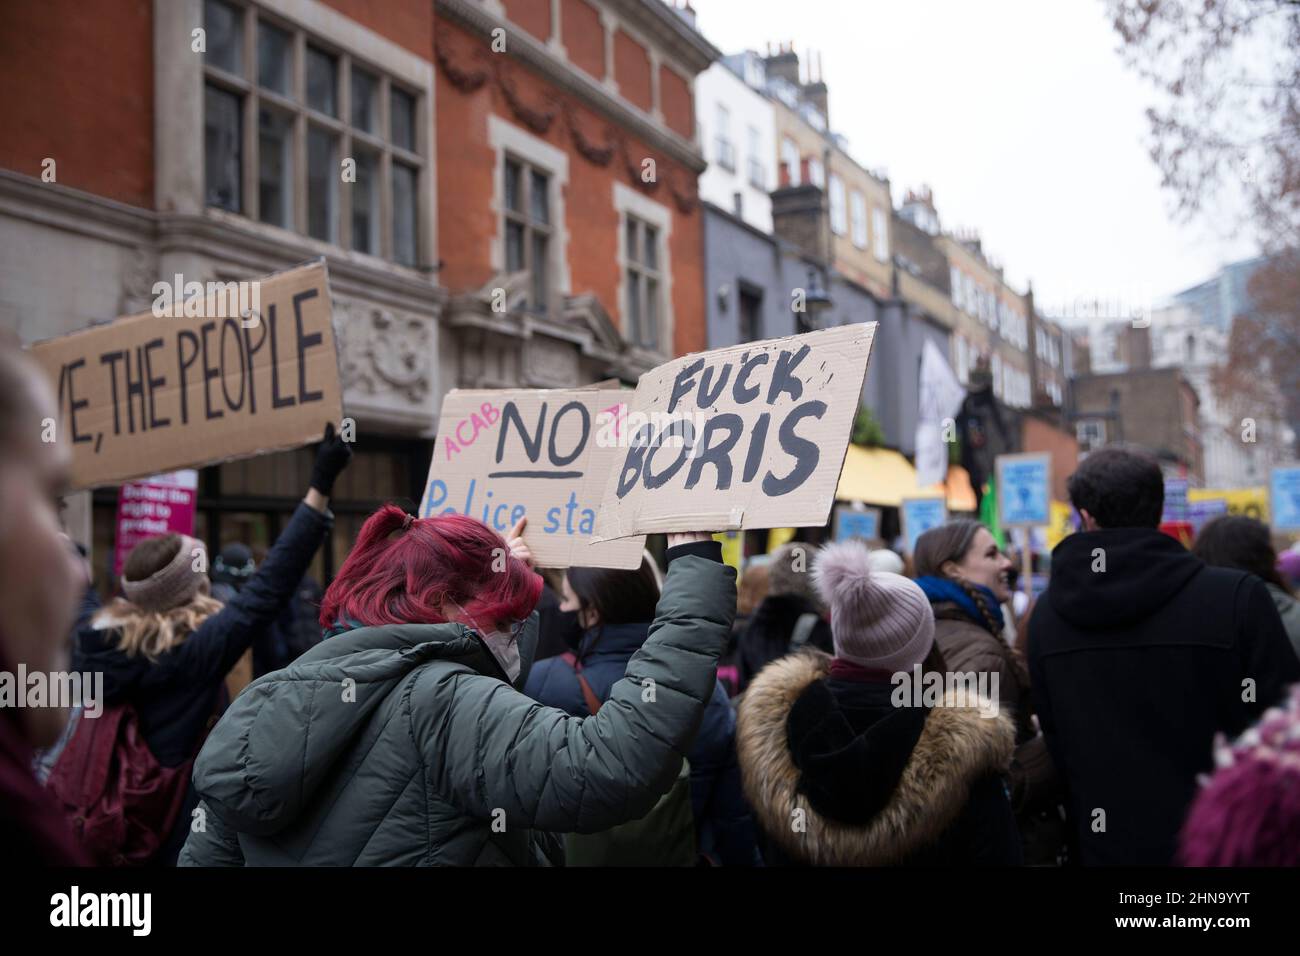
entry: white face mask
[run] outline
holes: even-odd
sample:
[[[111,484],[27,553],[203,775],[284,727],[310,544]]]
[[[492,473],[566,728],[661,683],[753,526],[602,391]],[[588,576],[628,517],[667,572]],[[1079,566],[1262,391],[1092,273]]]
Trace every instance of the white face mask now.
[[[509,631],[484,631],[460,605],[453,601],[453,605],[458,608],[473,628],[477,631],[513,685],[517,680],[521,671],[521,661],[518,644],[518,637],[525,622],[520,621]]]
[[[517,636],[510,632],[494,631],[481,636],[508,677],[512,684],[516,682],[520,674],[521,664]]]

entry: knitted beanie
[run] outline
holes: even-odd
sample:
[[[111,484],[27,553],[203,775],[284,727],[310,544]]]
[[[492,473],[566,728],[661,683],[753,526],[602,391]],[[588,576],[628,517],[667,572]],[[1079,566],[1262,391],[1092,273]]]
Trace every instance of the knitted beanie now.
[[[1300,684],[1293,686],[1287,699],[1264,713],[1260,721],[1229,746],[1220,735],[1215,744],[1216,772],[1208,779],[1192,803],[1181,834],[1180,860],[1184,865],[1225,867],[1242,866],[1300,866]]]
[[[935,625],[930,602],[916,583],[901,575],[873,570],[869,549],[862,541],[848,540],[827,545],[820,552],[814,570],[816,584],[830,611],[833,644],[836,656],[865,667],[892,672],[907,671],[924,660],[933,645]]]
[[[818,548],[813,544],[790,542],[774,551],[768,564],[769,574],[768,594],[772,596],[795,595],[805,598],[815,605],[820,599],[814,588],[808,569],[814,566]]]
[[[892,550],[882,548],[870,551],[870,564],[873,571],[880,572],[887,572],[897,574],[902,574],[905,568],[904,560]]]
[[[151,612],[163,612],[189,603],[207,580],[205,574],[194,569],[195,551],[202,551],[205,559],[199,564],[206,568],[206,550],[203,542],[182,534],[180,545],[176,554],[168,564],[143,580],[132,581],[123,576],[121,582],[123,593],[127,600],[143,610]]]

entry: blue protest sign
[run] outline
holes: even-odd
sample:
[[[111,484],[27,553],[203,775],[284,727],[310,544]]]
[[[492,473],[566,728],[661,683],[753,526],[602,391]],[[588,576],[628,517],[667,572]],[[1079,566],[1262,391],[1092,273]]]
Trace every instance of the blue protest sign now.
[[[908,553],[914,553],[916,541],[924,532],[944,524],[947,520],[946,501],[942,498],[929,497],[921,498],[904,499],[901,504],[901,519]]]
[[[1004,528],[1050,524],[1050,455],[1046,453],[999,455],[996,460],[999,521]]]
[[[875,508],[856,509],[851,506],[841,505],[836,510],[835,541],[857,538],[869,541],[880,538],[880,510]]]
[[[1188,479],[1174,478],[1165,478],[1164,483],[1164,502],[1161,522],[1179,522],[1191,520],[1189,508],[1188,494],[1189,484]]]
[[[1278,531],[1300,531],[1300,464],[1273,467],[1270,478],[1270,507],[1273,530]]]

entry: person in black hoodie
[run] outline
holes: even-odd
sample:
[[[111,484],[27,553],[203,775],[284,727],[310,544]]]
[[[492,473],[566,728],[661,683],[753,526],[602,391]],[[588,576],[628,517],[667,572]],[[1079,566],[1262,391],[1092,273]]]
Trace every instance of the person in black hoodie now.
[[[224,702],[224,677],[257,637],[270,627],[289,603],[315,553],[331,527],[333,517],[326,506],[335,479],[351,459],[351,447],[326,426],[307,493],[261,566],[225,606],[208,596],[209,581],[198,558],[204,546],[195,539],[174,534],[145,539],[127,555],[123,577],[124,596],[110,603],[79,633],[74,667],[80,671],[103,672],[105,705],[131,704],[148,750],[163,768],[179,767],[193,760],[209,726]],[[197,797],[191,785],[153,863],[174,864],[188,834]]]
[[[753,677],[770,662],[806,644],[829,653],[832,649],[831,630],[818,605],[810,571],[814,563],[818,548],[807,543],[789,543],[775,550],[768,565],[768,593],[754,612],[738,644],[739,690],[743,692]]]
[[[770,663],[753,681],[738,707],[737,744],[745,792],[766,838],[765,859],[770,864],[831,865],[1019,865],[1022,861],[1021,845],[1004,777],[1011,761],[1015,731],[1008,715],[996,713],[996,702],[954,688],[942,695],[924,693],[932,678],[940,678],[945,665],[934,649],[934,617],[928,598],[914,582],[897,574],[872,571],[868,549],[860,541],[845,541],[825,547],[813,568],[819,591],[830,606],[835,657],[810,648]]]
[[[1088,456],[1067,484],[1084,529],[1066,538],[1052,553],[1052,581],[1031,617],[1028,651],[1033,701],[1054,763],[1065,779],[1077,858],[1085,865],[1169,865],[1174,859],[1179,829],[1196,789],[1197,776],[1213,769],[1212,745],[1217,732],[1235,736],[1282,696],[1287,685],[1300,678],[1300,667],[1263,580],[1241,571],[1208,567],[1172,538],[1157,531],[1163,506],[1163,477],[1155,460],[1141,453],[1123,449],[1103,449]]]

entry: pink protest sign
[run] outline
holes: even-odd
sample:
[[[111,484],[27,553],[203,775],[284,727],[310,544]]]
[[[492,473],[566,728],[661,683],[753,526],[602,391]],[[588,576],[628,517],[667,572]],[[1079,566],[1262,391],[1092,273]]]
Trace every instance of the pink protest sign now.
[[[197,486],[197,471],[191,469],[151,476],[143,480],[124,483],[119,490],[115,540],[114,577],[120,578],[126,557],[138,542],[147,538],[172,532],[193,535]]]

